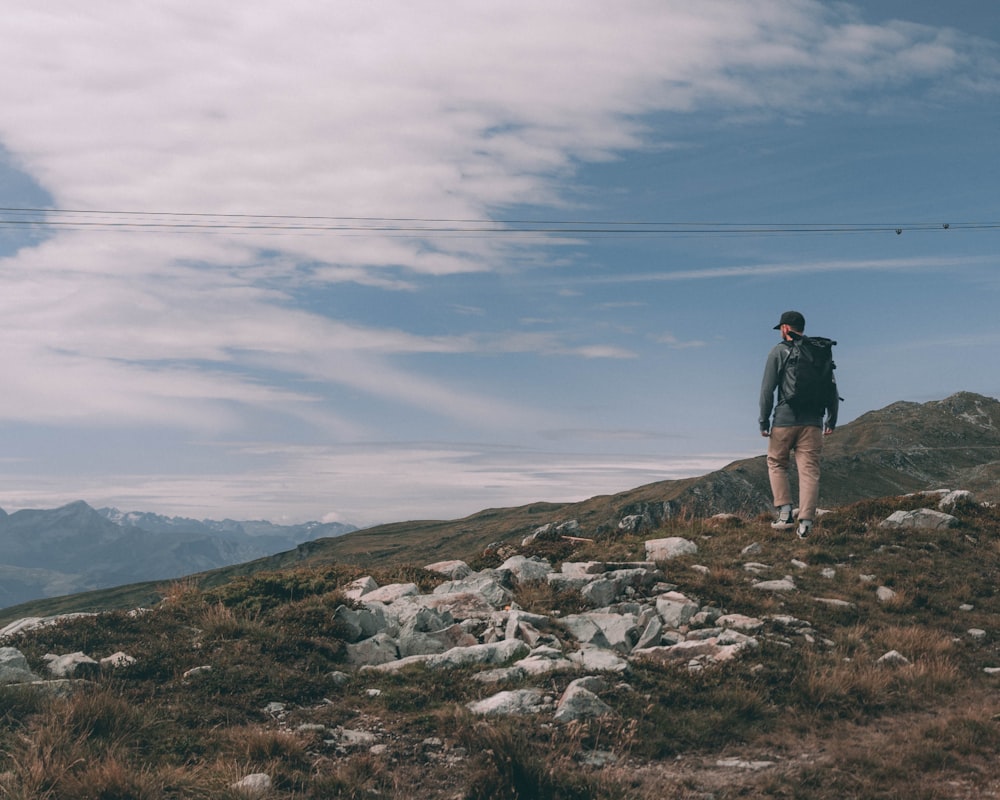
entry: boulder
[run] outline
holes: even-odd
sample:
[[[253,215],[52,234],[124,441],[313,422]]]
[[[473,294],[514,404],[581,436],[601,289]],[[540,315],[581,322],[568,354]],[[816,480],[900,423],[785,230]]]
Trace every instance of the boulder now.
[[[789,592],[796,591],[797,588],[791,576],[785,576],[783,579],[757,582],[753,584],[753,588],[764,591],[781,592]]]
[[[379,588],[377,583],[371,576],[364,576],[353,581],[345,586],[342,593],[347,599],[358,600],[363,596]]]
[[[699,605],[684,595],[678,592],[668,592],[660,595],[656,598],[656,609],[665,626],[669,628],[678,628],[687,624],[699,609]]]
[[[233,792],[251,800],[258,800],[266,797],[271,793],[272,785],[272,779],[267,773],[253,773],[230,785]]]
[[[590,645],[582,645],[580,649],[567,655],[568,659],[586,672],[624,672],[628,670],[629,666],[627,661],[610,650]]]
[[[500,608],[508,604],[511,599],[511,594],[502,584],[497,575],[486,572],[473,573],[460,580],[448,581],[440,585],[433,590],[433,595],[443,595],[467,593],[472,593],[480,595],[494,608]]]
[[[531,713],[538,713],[544,705],[544,695],[540,689],[525,689],[514,691],[504,691],[483,700],[472,702],[467,705],[470,711],[475,714],[496,716]]]
[[[579,681],[574,681],[567,688],[557,705],[554,715],[555,721],[563,723],[583,719],[587,719],[613,715],[613,710],[592,691]]]
[[[368,639],[352,644],[346,644],[346,661],[349,665],[357,667],[369,665],[375,665],[397,660],[399,656],[398,645],[395,639],[384,632],[380,632]]]
[[[943,512],[925,508],[915,510],[895,512],[879,524],[880,528],[916,530],[941,530],[956,527],[960,521],[955,517]]]
[[[515,640],[509,641],[505,640],[500,642],[453,648],[443,653],[431,656],[426,662],[429,669],[437,669],[457,667],[472,665],[501,665],[516,658],[520,658],[528,654],[530,648],[523,642]]]
[[[18,649],[11,647],[0,647],[0,685],[31,682],[40,679],[37,675],[31,671],[26,658]]]
[[[695,543],[681,537],[669,537],[660,539],[646,540],[645,545],[645,551],[647,559],[658,562],[671,560],[678,557],[697,553],[697,547]]]
[[[544,580],[548,574],[552,572],[553,568],[549,562],[541,558],[516,555],[508,559],[498,567],[498,571],[509,571],[517,582],[521,582],[537,580]]]
[[[100,671],[100,663],[81,652],[76,652],[70,654],[60,655],[48,654],[42,658],[47,662],[47,668],[51,675],[57,678],[89,678],[98,675]]]
[[[440,574],[446,577],[450,580],[460,580],[472,574],[473,570],[464,561],[458,560],[446,560],[425,566],[423,569]]]
[[[367,592],[363,595],[365,602],[378,602],[387,604],[391,604],[402,598],[408,597],[420,594],[419,588],[414,583],[398,583],[396,584],[390,584]]]

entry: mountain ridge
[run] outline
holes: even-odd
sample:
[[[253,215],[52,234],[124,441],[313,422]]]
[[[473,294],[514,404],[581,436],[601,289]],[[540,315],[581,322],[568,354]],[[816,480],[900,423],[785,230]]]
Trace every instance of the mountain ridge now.
[[[114,509],[96,510],[80,499],[55,509],[25,509],[0,515],[0,606],[14,605],[48,597],[99,590],[149,580],[167,580],[259,558],[298,545],[313,536],[338,536],[355,528],[339,523],[310,523],[294,526],[280,526],[260,521],[196,521],[183,518],[170,518],[146,512],[120,512]]]

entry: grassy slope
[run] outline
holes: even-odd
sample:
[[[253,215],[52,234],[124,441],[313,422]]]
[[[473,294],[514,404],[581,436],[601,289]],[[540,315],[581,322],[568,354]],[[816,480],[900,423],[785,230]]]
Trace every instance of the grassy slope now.
[[[345,565],[246,575],[206,591],[176,583],[164,603],[140,618],[118,613],[74,621],[14,640],[38,671],[45,653],[83,650],[98,657],[121,649],[140,659],[135,669],[66,700],[51,701],[0,690],[0,795],[16,798],[231,798],[226,786],[244,773],[263,771],[275,777],[274,800],[329,797],[570,798],[807,798],[817,800],[986,798],[1000,793],[1000,703],[989,667],[1000,667],[1000,643],[994,630],[1000,607],[1000,510],[967,503],[956,510],[961,527],[942,531],[902,532],[877,526],[892,510],[932,505],[934,497],[884,498],[842,508],[822,518],[815,537],[805,543],[771,530],[764,519],[740,523],[674,520],[651,536],[680,535],[698,543],[698,554],[667,564],[668,579],[691,597],[734,613],[789,616],[812,623],[809,638],[769,627],[758,652],[737,662],[703,671],[641,663],[599,692],[616,716],[580,725],[552,726],[535,717],[483,723],[464,712],[464,703],[516,685],[483,686],[468,669],[436,673],[417,668],[401,675],[354,674],[342,685],[327,676],[340,666],[343,646],[330,612],[340,601],[335,589],[361,571]],[[549,542],[522,548],[523,554],[570,560],[642,558],[643,537],[615,534],[597,543]],[[372,733],[384,754],[323,743],[338,726]],[[516,597],[522,607],[542,614],[573,600],[527,586]],[[752,581],[793,574],[799,591],[780,595],[756,590]],[[431,585],[421,570],[399,566],[376,571],[379,581],[416,580]],[[581,767],[581,751],[613,753],[607,768]],[[892,648],[907,656],[908,666],[881,667],[876,660]],[[558,696],[572,676],[549,676],[542,683]],[[761,769],[718,766],[724,759],[770,763]],[[188,669],[208,663],[214,668],[196,680],[181,677]],[[891,586],[897,597],[880,603],[874,589]],[[275,699],[287,704],[282,715],[264,711]],[[759,575],[743,569],[750,560],[767,565]]]

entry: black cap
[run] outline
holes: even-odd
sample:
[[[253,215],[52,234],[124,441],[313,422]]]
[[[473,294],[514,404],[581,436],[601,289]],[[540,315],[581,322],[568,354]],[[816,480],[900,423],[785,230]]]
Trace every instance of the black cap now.
[[[778,330],[783,325],[788,325],[794,330],[801,333],[805,327],[805,319],[803,315],[796,311],[787,311],[782,314],[779,323],[773,329]]]

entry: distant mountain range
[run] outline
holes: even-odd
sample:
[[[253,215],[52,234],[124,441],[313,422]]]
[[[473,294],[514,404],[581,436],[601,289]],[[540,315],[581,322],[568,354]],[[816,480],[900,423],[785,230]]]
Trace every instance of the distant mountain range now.
[[[286,527],[263,521],[201,521],[142,512],[124,512],[111,508],[97,510],[80,501],[52,510],[22,510],[9,515],[0,509],[0,608],[40,598],[70,594],[150,580],[165,580],[253,560],[293,548],[313,538],[337,536],[357,529],[346,524],[313,522]]]
[[[447,558],[473,560],[490,547],[505,544],[517,546],[525,536],[545,526],[581,537],[613,537],[622,531],[653,532],[676,517],[705,518],[724,512],[750,517],[772,512],[765,456],[736,461],[704,476],[652,483],[631,490],[572,503],[537,502],[514,508],[488,509],[458,520],[399,522],[345,533],[344,526],[312,526],[303,541],[284,549],[276,548],[251,563],[240,559],[238,545],[248,539],[227,539],[219,531],[182,532],[161,519],[159,532],[133,526],[140,517],[97,512],[80,502],[51,512],[21,512],[0,520],[0,560],[19,569],[14,575],[39,596],[53,599],[13,609],[6,568],[0,565],[0,619],[103,608],[126,608],[155,600],[158,586],[138,581],[188,575],[207,586],[257,571],[350,562],[369,568],[394,564],[424,565]],[[1000,502],[1000,400],[965,392],[927,403],[901,402],[864,414],[838,430],[825,441],[820,506],[832,509],[866,499],[937,489],[968,489],[981,501]],[[47,530],[22,537],[40,542],[28,557],[11,558],[24,547],[16,532]],[[27,517],[18,526],[11,523],[21,514],[51,515],[50,526],[33,528]],[[100,586],[119,586],[119,590],[91,592],[81,597],[52,597]],[[154,572],[161,561],[172,563],[171,573],[141,578],[140,572]],[[208,567],[213,558],[232,558],[228,566]],[[85,580],[78,574],[80,565],[90,565]],[[185,571],[183,564],[206,564]],[[116,524],[117,517],[132,528]]]

